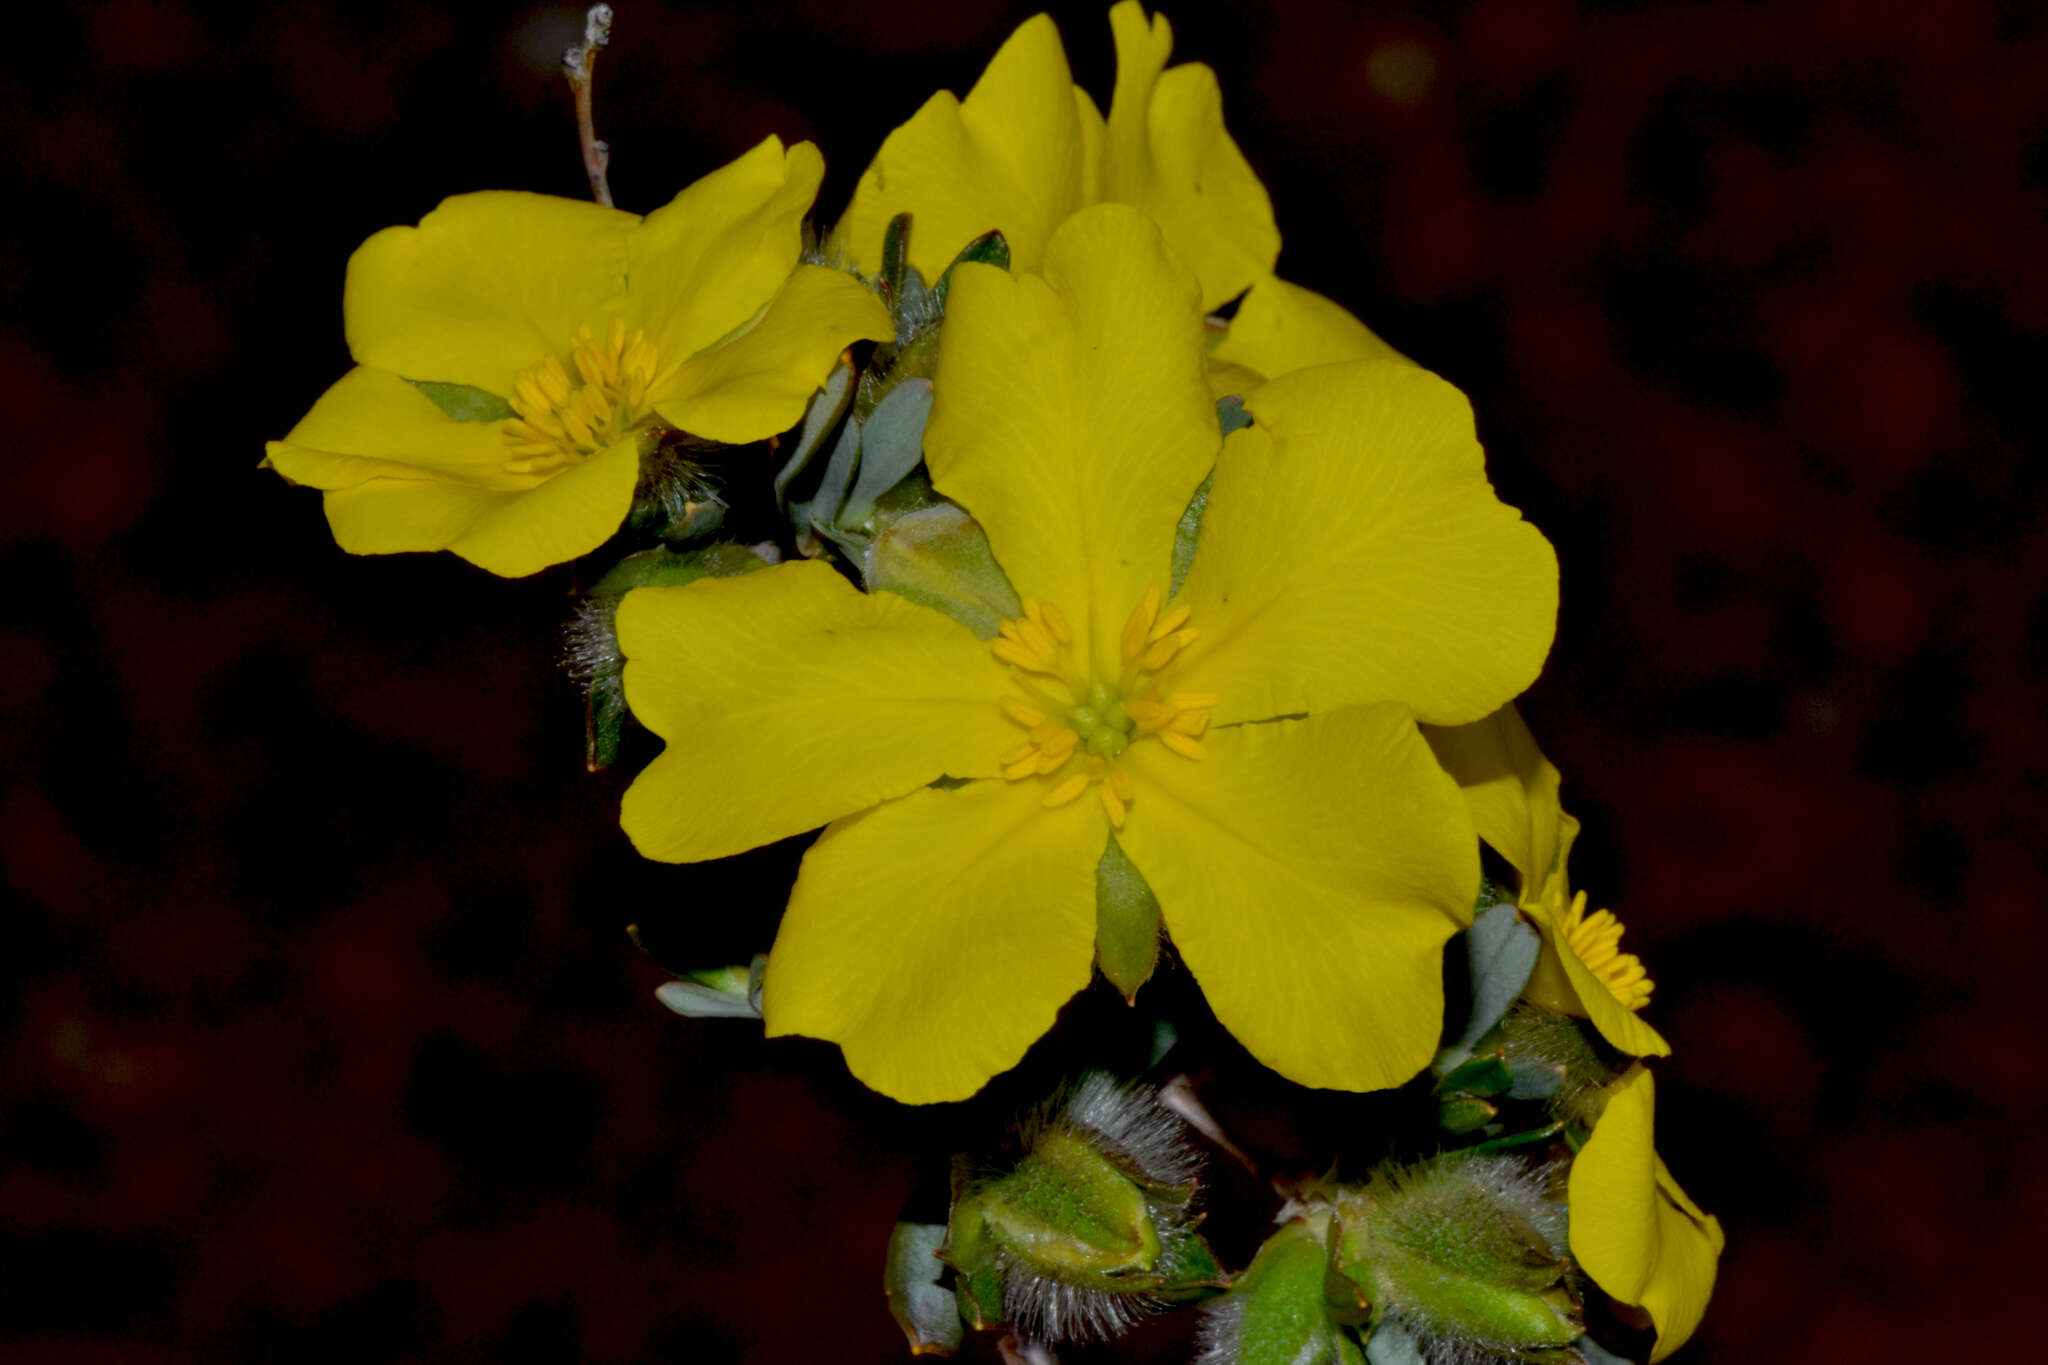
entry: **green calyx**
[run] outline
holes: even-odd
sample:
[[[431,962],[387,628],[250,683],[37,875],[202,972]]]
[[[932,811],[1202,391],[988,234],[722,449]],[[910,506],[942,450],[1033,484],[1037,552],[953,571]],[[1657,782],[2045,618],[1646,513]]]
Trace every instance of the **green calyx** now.
[[[1511,1157],[1449,1156],[1338,1193],[1330,1243],[1331,1267],[1355,1292],[1356,1304],[1374,1327],[1388,1320],[1419,1336],[1457,1342],[1507,1360],[1537,1362],[1569,1359],[1568,1348],[1585,1330],[1565,1242],[1564,1209],[1544,1196],[1541,1172]]]
[[[1329,1257],[1325,1244],[1330,1216],[1326,1213],[1290,1222],[1269,1237],[1248,1269],[1235,1280],[1227,1294],[1207,1306],[1209,1320],[1205,1335],[1213,1344],[1209,1359],[1227,1359],[1237,1365],[1362,1365],[1365,1357],[1354,1337],[1334,1318],[1328,1296]]]
[[[1020,1263],[1065,1281],[1115,1289],[1119,1278],[1153,1270],[1161,1256],[1161,1238],[1144,1194],[1132,1180],[1078,1134],[1056,1129],[1043,1135],[1015,1170],[955,1210],[956,1244],[961,1213],[980,1220],[979,1234]]]

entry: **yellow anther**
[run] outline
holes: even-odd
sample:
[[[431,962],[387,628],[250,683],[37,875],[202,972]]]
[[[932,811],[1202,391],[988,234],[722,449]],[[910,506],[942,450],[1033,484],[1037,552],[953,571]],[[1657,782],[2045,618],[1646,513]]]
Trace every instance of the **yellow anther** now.
[[[1027,735],[1034,744],[1044,745],[1055,736],[1068,728],[1059,720],[1047,719],[1033,726]]]
[[[511,378],[509,401],[516,415],[501,427],[513,454],[504,467],[510,473],[546,473],[588,458],[615,444],[648,419],[645,394],[659,361],[655,348],[636,332],[635,375],[623,376],[618,358],[626,337],[623,320],[614,316],[609,323],[609,348],[599,342],[590,324],[579,325],[566,355],[551,353]]]
[[[1073,749],[1055,751],[1045,751],[1038,754],[1034,762],[1034,770],[1040,775],[1049,775],[1063,767],[1073,755]]]
[[[1607,988],[1617,1001],[1633,1011],[1646,1006],[1654,988],[1640,959],[1618,949],[1623,927],[1610,911],[1601,910],[1589,916],[1585,915],[1586,894],[1579,891],[1557,927],[1567,946]]]
[[[1183,711],[1176,714],[1166,728],[1171,732],[1190,737],[1198,737],[1204,733],[1209,723],[1208,713],[1201,711]]]
[[[1170,609],[1152,628],[1147,635],[1148,641],[1156,642],[1180,628],[1191,617],[1192,607],[1184,603]]]
[[[1190,759],[1202,759],[1207,755],[1203,745],[1197,740],[1172,729],[1158,731],[1158,738],[1172,751]]]
[[[1180,630],[1149,645],[1139,663],[1141,671],[1151,672],[1160,670],[1172,661],[1184,647],[1197,636],[1198,632],[1191,628]]]
[[[1062,646],[1072,643],[1073,635],[1071,627],[1066,617],[1056,606],[1048,603],[1042,605],[1045,626]]]
[[[1020,699],[1006,695],[999,699],[999,706],[1007,717],[1018,724],[1029,727],[1044,723],[1046,719],[1044,712]]]
[[[1220,698],[1217,694],[1202,692],[1183,692],[1169,694],[1166,700],[1166,704],[1176,710],[1211,710],[1219,704]]]
[[[1147,732],[1159,729],[1173,719],[1174,711],[1170,706],[1149,698],[1139,698],[1126,702],[1126,712],[1139,730]]]
[[[1028,740],[1006,751],[999,758],[998,763],[1006,767],[1015,764],[1037,752],[1037,745]]]
[[[1032,776],[1037,770],[1037,753],[1034,747],[1026,756],[1003,767],[1006,779],[1013,781]]]
[[[1108,770],[1107,779],[1108,785],[1120,799],[1127,802],[1132,799],[1134,792],[1134,781],[1127,770],[1120,768],[1112,768]]]
[[[557,356],[549,355],[543,362],[537,377],[539,385],[556,406],[568,403],[572,391],[565,368]]]
[[[1121,635],[1121,654],[1126,662],[1136,659],[1144,649],[1153,624],[1157,616],[1161,593],[1155,584],[1148,588],[1128,619]]]
[[[1028,672],[1047,674],[1054,674],[1054,669],[1033,651],[1015,641],[1005,638],[1000,638],[991,643],[991,653],[1000,661]]]
[[[1046,794],[1041,803],[1047,809],[1057,808],[1068,804],[1079,797],[1091,783],[1087,773],[1075,773]]]
[[[1049,661],[1056,655],[1059,647],[1049,632],[1037,622],[1027,617],[1017,623],[1022,642],[1043,658]]]
[[[1053,757],[1062,762],[1079,746],[1080,738],[1077,732],[1069,728],[1062,728],[1047,740],[1040,742],[1040,748],[1044,757]]]
[[[608,331],[607,348],[611,356],[615,358],[622,353],[626,337],[624,320],[620,317],[615,316],[611,319]]]
[[[1098,787],[1098,794],[1104,809],[1113,827],[1121,831],[1125,826],[1127,811],[1125,800],[1118,795],[1108,783]]]

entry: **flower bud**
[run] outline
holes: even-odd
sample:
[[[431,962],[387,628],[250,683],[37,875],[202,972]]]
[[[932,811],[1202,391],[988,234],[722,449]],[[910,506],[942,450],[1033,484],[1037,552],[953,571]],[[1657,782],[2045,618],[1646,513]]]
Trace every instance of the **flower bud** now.
[[[1152,1309],[1220,1287],[1221,1272],[1189,1213],[1199,1164],[1180,1120],[1145,1086],[1120,1086],[1103,1073],[1092,1073],[1055,1109],[1025,1126],[1023,1155],[1000,1174],[959,1177],[943,1257],[955,1268],[962,1315],[979,1328],[1006,1321],[1028,1338],[1050,1342],[1115,1336]]]
[[[1334,1268],[1354,1289],[1357,1307],[1372,1328],[1391,1323],[1413,1339],[1426,1360],[1468,1360],[1476,1353],[1510,1361],[1549,1363],[1578,1360],[1570,1347],[1585,1330],[1567,1245],[1566,1210],[1545,1195],[1546,1172],[1511,1157],[1451,1155],[1337,1191],[1330,1247]]]
[[[1332,1318],[1327,1295],[1330,1273],[1325,1239],[1331,1219],[1327,1210],[1288,1222],[1267,1240],[1248,1269],[1236,1279],[1227,1293],[1204,1307],[1199,1365],[1253,1365],[1257,1362],[1284,1361],[1294,1365],[1362,1365],[1365,1358],[1356,1340]]]
[[[981,527],[958,506],[943,503],[903,514],[879,529],[862,554],[861,570],[868,591],[889,591],[947,614],[983,638],[994,639],[1002,622],[1024,614],[1021,601],[996,561]]]

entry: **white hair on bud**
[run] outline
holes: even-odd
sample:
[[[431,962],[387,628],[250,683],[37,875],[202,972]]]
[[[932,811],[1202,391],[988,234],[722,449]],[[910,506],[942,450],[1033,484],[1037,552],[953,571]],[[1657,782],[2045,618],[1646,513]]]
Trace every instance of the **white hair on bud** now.
[[[1202,1306],[1197,1343],[1199,1353],[1192,1365],[1238,1365],[1241,1353],[1245,1299],[1241,1293],[1227,1293]]]
[[[1187,1141],[1185,1123],[1159,1100],[1155,1089],[1139,1083],[1120,1083],[1105,1072],[1092,1072],[1024,1121],[1019,1134],[1028,1147],[1049,1131],[1064,1130],[1082,1138],[1138,1183],[1161,1242],[1160,1264],[1171,1264],[1188,1242],[1195,1222],[1189,1214],[1202,1159]],[[1001,1262],[1005,1316],[1024,1337],[1053,1343],[1115,1337],[1166,1304],[1143,1292],[1119,1293],[1063,1280],[1007,1256]]]
[[[588,695],[594,695],[599,688],[615,689],[621,687],[621,672],[624,660],[620,650],[616,627],[617,597],[590,597],[579,602],[571,619],[563,629],[561,661],[563,667]]]
[[[1119,1084],[1105,1072],[1094,1072],[1085,1077],[1064,1101],[1055,1121],[1084,1131],[1109,1149],[1108,1154],[1123,1157],[1146,1182],[1175,1188],[1192,1184],[1200,1173],[1200,1156],[1187,1141],[1185,1122],[1159,1100],[1157,1092],[1149,1086]]]

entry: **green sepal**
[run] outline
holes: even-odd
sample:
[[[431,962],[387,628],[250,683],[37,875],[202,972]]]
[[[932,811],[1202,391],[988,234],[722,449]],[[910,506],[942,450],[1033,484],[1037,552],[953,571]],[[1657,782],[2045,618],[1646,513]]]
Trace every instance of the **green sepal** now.
[[[882,260],[881,281],[887,289],[891,304],[901,296],[905,272],[908,267],[908,238],[914,216],[908,212],[895,215],[886,226],[882,248]]]
[[[1085,1137],[1060,1127],[1042,1132],[1014,1171],[980,1190],[982,1224],[987,1236],[1018,1262],[1071,1283],[1108,1283],[1114,1277],[1153,1271],[1162,1253],[1160,1236],[1143,1191]]]
[[[1560,1122],[1554,1122],[1535,1129],[1501,1136],[1476,1145],[1468,1149],[1473,1154],[1488,1154],[1508,1152],[1534,1146],[1547,1145],[1565,1135],[1565,1125]]]
[[[1269,1237],[1248,1269],[1235,1280],[1220,1308],[1228,1315],[1216,1324],[1216,1336],[1232,1350],[1222,1356],[1236,1365],[1361,1365],[1365,1357],[1351,1335],[1332,1316],[1324,1293],[1328,1254],[1314,1224],[1296,1218]]]
[[[1499,1112],[1497,1106],[1481,1098],[1467,1095],[1447,1099],[1440,1105],[1438,1120],[1440,1129],[1446,1133],[1460,1136],[1482,1129],[1496,1118]]]
[[[948,1233],[945,1225],[898,1222],[892,1232],[885,1257],[884,1289],[890,1313],[905,1335],[912,1355],[951,1355],[961,1346],[965,1334],[954,1292],[939,1285],[946,1266],[937,1254]]]
[[[1006,240],[1000,230],[992,230],[968,242],[944,272],[933,289],[935,306],[942,315],[956,268],[963,262],[987,264],[1007,270],[1011,262],[1011,254]]]
[[[622,686],[592,686],[586,694],[586,770],[595,773],[610,768],[617,760],[624,730],[631,717],[626,704]]]
[[[937,1254],[956,1271],[955,1292],[958,1315],[977,1331],[1001,1324],[1003,1319],[1001,1266],[996,1249],[988,1240],[983,1213],[984,1201],[980,1194],[958,1188],[960,1177],[956,1172],[956,1188],[944,1239]]]
[[[942,612],[985,639],[994,639],[1002,622],[1024,614],[1020,598],[997,563],[982,528],[955,504],[943,502],[886,518],[878,516],[879,528],[858,557],[864,584],[869,591],[888,591]]]
[[[1105,978],[1130,1002],[1155,969],[1160,955],[1160,905],[1150,887],[1111,833],[1097,868],[1097,963]]]
[[[505,398],[483,389],[465,385],[433,381],[407,380],[447,415],[458,421],[495,421],[512,419],[517,414]]]
[[[733,577],[767,567],[767,562],[749,548],[727,541],[687,551],[677,551],[662,546],[623,557],[590,588],[590,596],[617,596],[639,587],[678,586],[707,577]]]
[[[1156,1270],[1160,1282],[1147,1293],[1173,1303],[1189,1303],[1212,1297],[1225,1289],[1231,1281],[1206,1239],[1190,1229],[1186,1234],[1168,1243]]]

